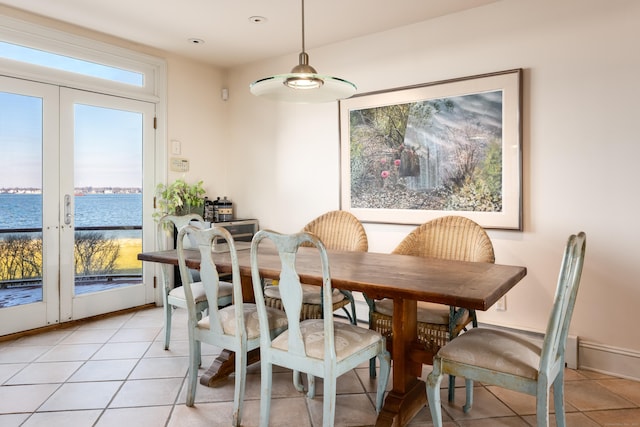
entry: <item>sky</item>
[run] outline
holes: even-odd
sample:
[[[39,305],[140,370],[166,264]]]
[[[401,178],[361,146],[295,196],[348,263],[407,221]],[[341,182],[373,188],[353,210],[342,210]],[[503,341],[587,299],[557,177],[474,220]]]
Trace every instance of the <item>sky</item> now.
[[[74,130],[75,140],[74,153],[75,187],[141,187],[142,177],[142,136],[143,116],[139,113],[79,104],[74,105]],[[3,166],[0,170],[0,188],[42,188],[42,98],[0,91],[0,152],[4,153]],[[0,42],[0,57],[76,72],[138,86],[142,86],[142,74],[128,71],[54,54]],[[61,144],[73,142],[61,140]]]

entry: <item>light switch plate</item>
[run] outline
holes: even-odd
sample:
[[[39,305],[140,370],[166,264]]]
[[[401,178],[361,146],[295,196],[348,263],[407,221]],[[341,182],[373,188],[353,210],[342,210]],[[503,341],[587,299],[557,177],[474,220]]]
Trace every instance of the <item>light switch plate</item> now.
[[[178,172],[188,172],[189,170],[189,160],[185,158],[172,157],[170,160],[170,167],[171,171]]]
[[[171,142],[171,146],[172,154],[175,155],[180,155],[181,153],[181,142],[177,140],[172,140]]]

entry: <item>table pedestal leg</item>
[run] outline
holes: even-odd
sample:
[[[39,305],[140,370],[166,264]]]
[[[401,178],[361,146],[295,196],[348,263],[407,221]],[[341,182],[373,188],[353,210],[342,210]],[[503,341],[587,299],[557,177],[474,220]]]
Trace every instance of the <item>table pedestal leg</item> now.
[[[411,350],[417,338],[417,301],[395,299],[394,304],[392,331],[393,388],[386,397],[383,407],[376,421],[376,427],[398,427],[407,425],[411,420],[427,403],[425,383],[417,379],[421,374],[422,364],[412,359]]]
[[[220,354],[206,371],[200,378],[200,383],[205,386],[211,387],[215,387],[221,382],[225,381],[229,375],[235,371],[235,352],[224,349]],[[248,366],[260,360],[260,356],[259,348],[248,352],[247,365]]]

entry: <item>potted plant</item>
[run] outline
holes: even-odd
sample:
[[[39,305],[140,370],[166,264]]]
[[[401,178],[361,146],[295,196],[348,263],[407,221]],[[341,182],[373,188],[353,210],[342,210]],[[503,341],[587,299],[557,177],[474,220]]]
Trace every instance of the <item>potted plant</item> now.
[[[190,185],[183,179],[178,179],[169,185],[159,184],[156,189],[156,206],[158,210],[153,215],[156,220],[166,214],[181,215],[192,213],[197,213],[202,215],[204,202],[203,196],[206,192],[202,186],[203,181],[200,181],[195,184]]]

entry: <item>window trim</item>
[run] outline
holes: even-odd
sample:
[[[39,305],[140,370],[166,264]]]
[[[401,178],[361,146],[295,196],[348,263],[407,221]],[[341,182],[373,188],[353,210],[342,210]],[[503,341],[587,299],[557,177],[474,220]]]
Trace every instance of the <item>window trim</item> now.
[[[166,63],[164,59],[75,35],[5,16],[0,16],[1,39],[6,42],[92,62],[143,73],[143,86],[139,87],[99,78],[3,58],[0,58],[0,73],[14,77],[22,78],[84,90],[93,91],[157,103],[164,98],[166,82]]]

